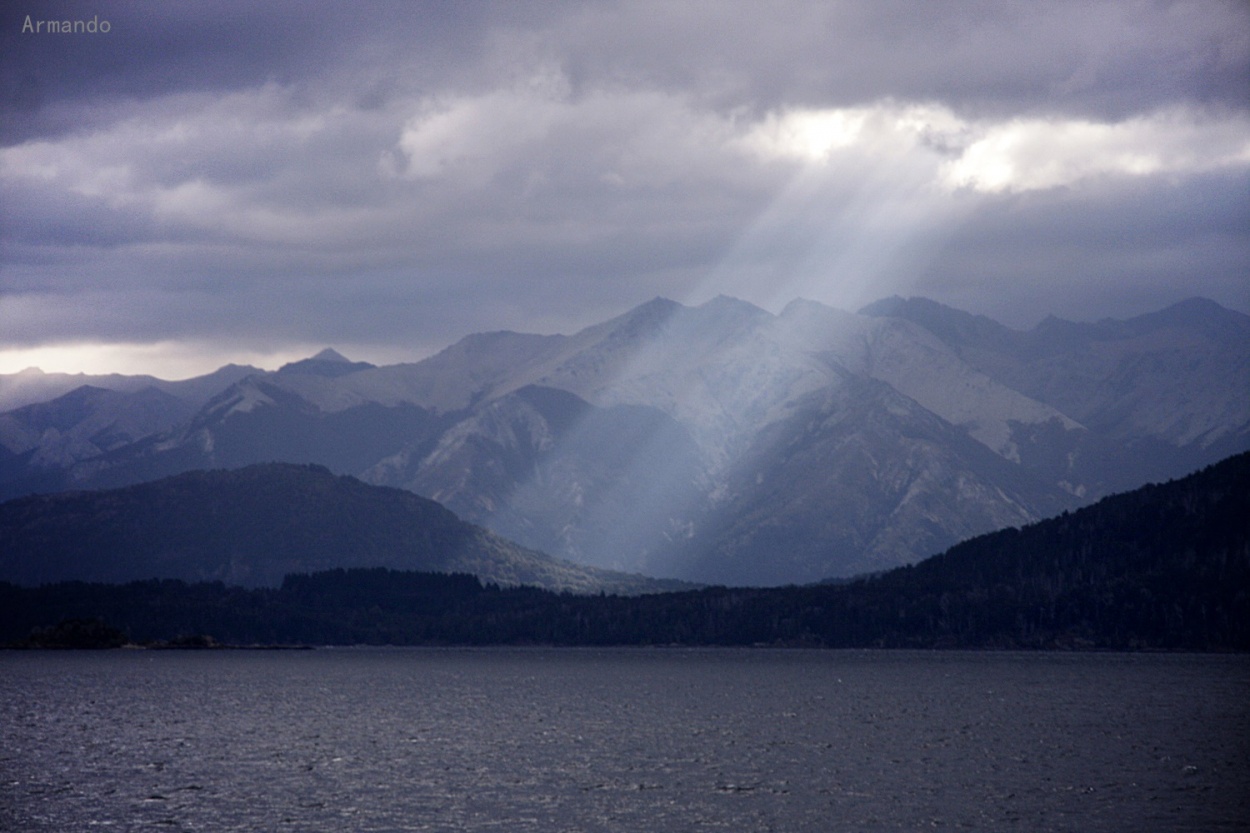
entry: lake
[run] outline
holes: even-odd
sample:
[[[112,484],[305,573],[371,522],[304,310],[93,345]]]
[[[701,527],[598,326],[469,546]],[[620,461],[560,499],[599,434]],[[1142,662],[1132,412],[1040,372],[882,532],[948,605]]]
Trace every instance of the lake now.
[[[1250,657],[1143,654],[759,650],[743,649],[347,649],[306,651],[220,651],[0,652],[0,829],[20,831],[175,830],[200,831],[864,831],[868,830],[1209,831],[1250,829]]]

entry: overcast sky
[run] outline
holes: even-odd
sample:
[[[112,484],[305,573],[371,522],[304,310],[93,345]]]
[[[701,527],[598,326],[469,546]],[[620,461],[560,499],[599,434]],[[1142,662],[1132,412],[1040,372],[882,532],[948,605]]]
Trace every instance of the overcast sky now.
[[[572,332],[660,295],[691,305],[725,293],[776,311],[798,296],[852,311],[880,297],[922,295],[1023,328],[1050,314],[1077,320],[1133,316],[1197,294],[1250,312],[1250,4],[1243,2],[729,2],[346,2],[44,3],[26,0],[0,14],[0,373],[23,369],[149,372],[175,379],[239,360],[269,366],[332,345],[353,358],[384,362],[417,358],[478,330]],[[50,34],[41,21],[95,21],[95,33]]]

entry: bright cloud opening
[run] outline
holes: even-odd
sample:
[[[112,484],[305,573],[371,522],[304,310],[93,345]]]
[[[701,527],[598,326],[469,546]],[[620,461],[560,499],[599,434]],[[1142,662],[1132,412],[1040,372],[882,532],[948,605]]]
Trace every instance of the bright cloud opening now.
[[[771,115],[750,128],[743,143],[765,158],[789,158],[810,164],[832,164],[841,160],[840,153],[874,160],[909,157],[928,159],[934,184],[948,190],[967,189],[983,192],[1028,191],[1071,185],[1083,179],[1105,176],[1181,175],[1250,164],[1250,120],[1234,114],[1204,118],[1198,113],[1167,111],[1116,123],[1069,119],[1014,119],[1003,122],[964,121],[948,109],[933,105],[905,105],[887,102],[868,108],[797,110]]]
[[[1218,168],[1250,164],[1250,120],[1234,117],[1221,120],[1187,119],[1175,113],[1162,113],[1118,123],[1097,123],[1086,121],[1020,120],[984,127],[959,158],[945,164],[940,174],[946,186],[989,192],[1036,190],[1071,185],[1083,179],[1109,175],[1138,176],[1161,174],[1194,174]]]
[[[827,158],[832,151],[855,144],[859,141],[870,111],[856,109],[791,111],[782,115],[772,114],[750,130],[744,141],[750,147],[766,156],[793,157],[809,161],[817,161]]]

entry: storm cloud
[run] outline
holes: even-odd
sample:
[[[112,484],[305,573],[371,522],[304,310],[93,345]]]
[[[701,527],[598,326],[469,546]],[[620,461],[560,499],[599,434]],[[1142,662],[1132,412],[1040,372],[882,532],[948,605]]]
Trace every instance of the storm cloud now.
[[[945,3],[885,2],[732,3],[41,3],[0,12],[0,372],[43,363],[46,368],[200,373],[228,360],[283,360],[329,344],[375,362],[418,357],[470,332],[497,329],[566,333],[659,295],[694,304],[727,293],[775,310],[799,296],[850,309],[884,296],[921,294],[1023,327],[1050,313],[1083,320],[1137,314],[1195,294],[1250,310],[1250,6],[1204,2]],[[30,20],[108,20],[107,34],[29,32]]]

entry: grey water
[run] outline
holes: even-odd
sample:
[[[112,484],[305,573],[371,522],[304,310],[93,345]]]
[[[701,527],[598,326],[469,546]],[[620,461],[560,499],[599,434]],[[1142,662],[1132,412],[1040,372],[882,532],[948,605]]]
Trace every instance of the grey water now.
[[[534,649],[324,649],[298,652],[222,651],[0,652],[0,829],[35,833],[110,830],[265,831],[862,831],[870,830],[1209,831],[1250,829],[1250,658],[1242,656],[685,649]]]

